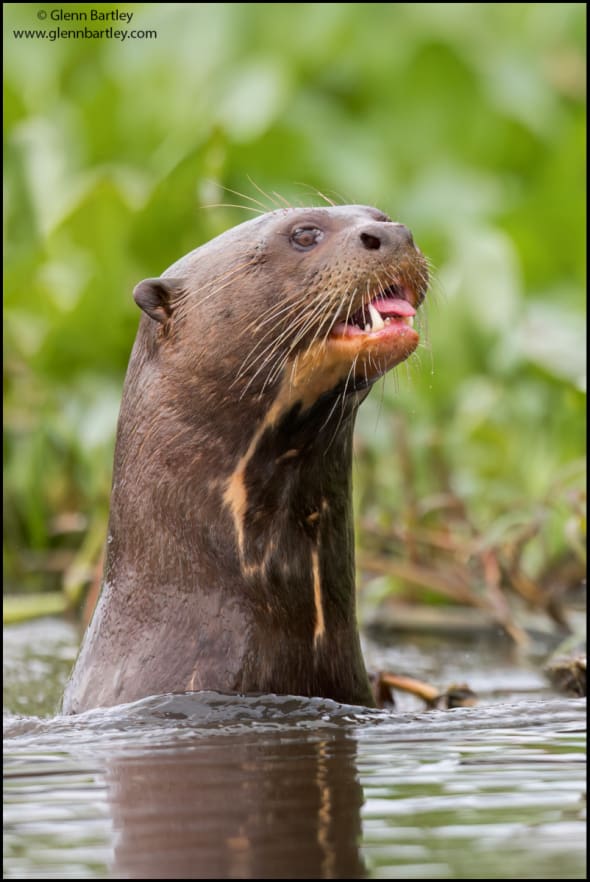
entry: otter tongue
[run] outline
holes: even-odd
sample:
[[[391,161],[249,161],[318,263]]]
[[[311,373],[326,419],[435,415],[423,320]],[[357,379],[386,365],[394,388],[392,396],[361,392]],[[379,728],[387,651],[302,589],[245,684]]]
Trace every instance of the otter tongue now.
[[[404,299],[381,298],[377,298],[370,304],[383,316],[389,316],[393,315],[405,317],[411,317],[415,315],[416,311],[408,301]]]

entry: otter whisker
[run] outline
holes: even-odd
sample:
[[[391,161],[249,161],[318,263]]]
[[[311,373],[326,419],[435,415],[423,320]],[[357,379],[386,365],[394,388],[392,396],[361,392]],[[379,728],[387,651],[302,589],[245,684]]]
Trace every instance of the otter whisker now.
[[[184,311],[178,311],[178,319],[184,319],[194,310],[200,307],[207,301],[218,294],[230,285],[236,284],[245,274],[245,271],[257,261],[251,260],[250,261],[232,268],[228,273],[215,279],[215,282],[223,282],[223,284],[217,284],[209,291],[207,295],[190,303],[189,308]],[[181,306],[184,306],[188,298],[184,297],[181,302]]]
[[[222,189],[239,197],[247,200],[258,206],[265,214],[268,210],[268,206],[256,199],[254,197],[231,188],[224,185],[220,185]],[[250,183],[253,183],[250,178],[249,177]]]
[[[345,399],[345,392],[338,394],[335,398],[334,402],[326,418],[320,428],[319,433],[321,434],[328,425],[338,405],[342,398],[343,404]]]
[[[249,211],[259,216],[261,216],[267,212],[266,208],[257,209],[251,206],[247,206],[234,203],[202,203],[202,207],[206,209],[223,208],[235,208],[244,211]]]
[[[302,293],[295,298],[288,299],[280,302],[266,312],[263,321],[258,316],[249,324],[245,327],[244,331],[248,332],[256,328],[257,329],[267,324],[272,321],[278,316],[286,312],[296,313],[298,317],[301,314],[299,308],[302,304],[307,309],[310,305],[308,302],[308,295],[304,290]]]
[[[282,361],[277,364],[269,376],[268,381],[277,376],[293,351],[299,343],[303,340],[310,330],[317,322],[317,318],[315,311],[311,310],[307,317],[307,321],[301,324],[300,328],[293,338]],[[321,329],[321,322],[319,327],[309,342],[308,346],[309,350],[315,343]]]
[[[272,340],[270,344],[258,355],[258,359],[266,355],[255,374],[250,379],[240,397],[242,397],[252,383],[261,372],[269,363],[280,348],[284,340],[293,332],[293,328],[303,327],[308,323],[313,320],[314,316],[313,309],[308,313],[304,313],[294,325],[287,326],[277,338]],[[246,364],[244,361],[238,372],[240,378],[249,369],[252,363],[252,350],[246,357]],[[264,389],[268,383],[268,376],[266,381],[263,387]],[[284,360],[286,361],[289,353],[287,353]],[[271,332],[272,327],[266,336]]]
[[[314,310],[311,310],[307,317],[307,321],[303,322],[287,350],[282,357],[271,370],[263,385],[263,389],[278,376],[288,361],[291,354],[299,342],[306,336],[310,329],[317,322],[317,317]],[[315,336],[309,342],[308,347],[310,350],[316,340],[317,331]],[[290,327],[286,330],[292,330]]]
[[[259,344],[255,345],[247,354],[236,374],[236,380],[241,378],[256,362],[262,361],[261,369],[271,360],[281,347],[282,342],[287,338],[292,331],[291,327],[285,327],[277,337],[276,333],[276,328],[271,326],[259,343],[271,337],[270,343],[256,355]]]
[[[263,197],[267,199],[269,204],[274,204],[276,208],[280,208],[282,206],[278,203],[267,193],[252,179],[250,175],[247,175],[247,177],[250,182],[255,188]]]
[[[332,321],[328,323],[323,339],[320,341],[322,329],[322,322],[318,321],[316,331],[310,343],[310,347],[316,343],[322,348],[326,346],[329,336],[335,324],[335,318],[338,314],[344,299],[347,296],[345,291],[340,297],[339,303],[337,291],[333,293],[329,292],[326,305],[324,309],[325,313],[333,316]],[[349,303],[347,317],[347,322],[352,302],[353,293],[349,299]]]
[[[192,309],[200,306],[216,294],[230,283],[234,283],[239,280],[241,272],[245,275],[245,271],[249,269],[256,261],[250,258],[243,263],[233,266],[225,273],[216,277],[212,280],[214,287],[206,296],[200,298],[196,298],[190,305]],[[184,296],[183,303],[186,301],[187,297]]]
[[[278,376],[286,365],[293,351],[297,345],[307,334],[310,328],[317,322],[317,318],[313,309],[309,316],[309,320],[302,326],[281,359],[279,359],[275,365],[270,371],[263,385],[263,390],[267,384],[272,383]],[[321,329],[321,322],[319,326],[308,344],[308,351],[310,351],[316,342]]]
[[[283,196],[275,191],[273,191],[273,195],[277,197],[287,208],[292,209],[293,205],[286,200]]]
[[[301,313],[295,321],[284,328],[278,336],[274,336],[270,344],[259,353],[258,358],[260,358],[269,350],[278,349],[285,338],[296,329],[306,322],[308,315],[313,313],[313,309],[309,308],[309,310]],[[272,325],[254,347],[250,350],[238,371],[236,379],[242,376],[247,368],[251,365],[253,356],[258,346],[272,334],[276,332],[276,328]]]
[[[308,315],[308,320],[294,337],[290,346],[290,351],[292,351],[295,347],[306,334],[311,327],[315,324],[321,328],[322,320],[319,321],[315,309],[310,309]],[[320,292],[316,298],[313,305],[315,306],[315,302],[320,301],[324,292]],[[310,344],[313,343],[313,339]]]
[[[343,391],[340,396],[341,404],[340,415],[337,422],[330,440],[326,448],[326,452],[329,450],[337,435],[343,419],[347,397],[348,387],[351,377],[353,377],[356,371],[356,366],[359,356],[357,352],[348,372]]]
[[[286,313],[292,313],[298,310],[298,307],[305,302],[306,298],[305,293],[294,300],[289,300],[281,302],[266,313],[263,320],[256,318],[244,328],[242,333],[246,334],[255,329],[259,329],[270,323],[274,323],[278,317]]]
[[[375,421],[375,425],[374,430],[376,432],[383,411],[385,392],[385,382],[386,376],[384,373],[379,383],[380,390],[379,399],[379,404]]]
[[[351,200],[347,198],[337,191],[333,191],[335,196],[340,201],[333,201],[318,189],[315,187],[304,182],[297,181],[296,184],[311,193],[317,195],[332,207],[336,207],[340,205],[350,204]]]
[[[326,448],[326,453],[331,445],[337,433],[342,421],[346,400],[348,385],[350,378],[354,373],[359,354],[357,354],[350,366],[344,385],[343,391],[336,396],[334,403],[327,417],[322,426],[320,431],[326,428],[339,404],[341,405],[341,411],[332,436],[329,443]]]
[[[301,188],[314,196],[318,196],[325,201],[325,202],[335,208],[335,203],[331,201],[326,197],[321,194],[319,190],[311,185],[301,181],[296,181],[295,184],[296,186]]]
[[[329,205],[335,208],[336,204],[336,203],[322,192],[319,189],[315,192],[317,192],[318,196],[322,199]]]
[[[351,294],[348,294],[346,290],[341,294],[339,303],[334,311],[335,316],[339,316],[343,303],[348,296],[348,307],[344,321],[344,325],[348,323],[354,298],[357,292],[358,288],[356,287]],[[333,326],[329,326],[323,339],[324,345],[327,341]]]

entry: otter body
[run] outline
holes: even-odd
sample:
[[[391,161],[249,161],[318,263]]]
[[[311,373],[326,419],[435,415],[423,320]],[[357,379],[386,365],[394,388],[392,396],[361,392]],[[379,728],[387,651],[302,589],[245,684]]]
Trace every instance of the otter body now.
[[[361,653],[355,613],[354,537],[351,498],[352,432],[358,406],[379,376],[412,354],[419,340],[411,321],[427,287],[427,268],[407,229],[369,206],[277,210],[235,227],[174,263],[160,278],[144,280],[135,289],[134,298],[144,312],[129,363],[118,426],[104,579],[101,594],[63,698],[65,714],[130,701],[152,694],[202,689],[246,693],[272,692],[326,697],[353,704],[374,704]]]

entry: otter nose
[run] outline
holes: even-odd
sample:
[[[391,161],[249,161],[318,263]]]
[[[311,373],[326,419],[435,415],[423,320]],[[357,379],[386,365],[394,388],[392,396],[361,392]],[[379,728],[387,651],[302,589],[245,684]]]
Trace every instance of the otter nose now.
[[[414,247],[414,243],[411,231],[405,225],[397,223],[380,223],[366,226],[360,234],[360,239],[364,247],[368,250],[379,250],[382,246],[397,246]]]

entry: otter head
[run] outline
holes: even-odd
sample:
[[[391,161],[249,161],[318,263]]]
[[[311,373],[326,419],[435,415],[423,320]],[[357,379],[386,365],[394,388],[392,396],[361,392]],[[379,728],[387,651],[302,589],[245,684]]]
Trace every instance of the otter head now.
[[[159,278],[142,281],[134,290],[134,298],[152,322],[144,330],[164,370],[173,372],[182,361],[182,376],[188,390],[197,376],[199,388],[193,389],[202,411],[208,391],[219,408],[219,383],[224,378],[228,396],[240,411],[249,400],[255,405],[277,399],[277,410],[283,411],[299,400],[304,411],[321,399],[352,398],[414,352],[420,338],[413,327],[414,314],[425,296],[428,274],[425,258],[415,246],[410,231],[374,208],[362,206],[342,206],[327,208],[297,208],[275,211],[237,226],[182,258]],[[208,383],[208,372],[213,371],[215,382]]]

